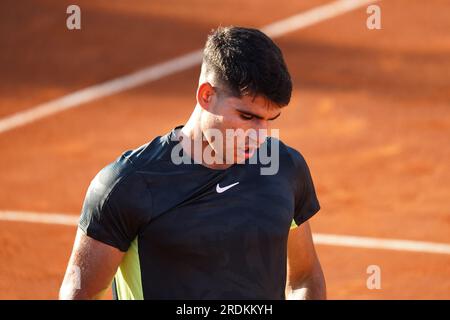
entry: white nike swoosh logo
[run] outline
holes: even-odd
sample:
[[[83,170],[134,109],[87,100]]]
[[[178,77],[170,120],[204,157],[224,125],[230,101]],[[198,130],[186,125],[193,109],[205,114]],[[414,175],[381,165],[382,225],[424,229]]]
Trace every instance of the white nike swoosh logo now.
[[[225,187],[220,187],[218,183],[217,185],[216,188],[217,193],[222,193],[236,185],[240,183],[238,182],[235,183],[230,185],[229,185]]]

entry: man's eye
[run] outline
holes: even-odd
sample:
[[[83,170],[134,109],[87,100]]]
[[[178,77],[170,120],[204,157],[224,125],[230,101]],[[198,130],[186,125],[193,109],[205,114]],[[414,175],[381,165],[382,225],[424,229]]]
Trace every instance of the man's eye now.
[[[242,114],[240,114],[240,117],[245,120],[249,120],[253,119],[253,116]]]

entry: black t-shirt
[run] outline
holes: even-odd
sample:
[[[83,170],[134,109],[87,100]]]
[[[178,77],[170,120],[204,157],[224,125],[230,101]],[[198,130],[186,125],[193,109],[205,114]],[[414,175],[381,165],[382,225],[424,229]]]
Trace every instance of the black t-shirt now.
[[[233,165],[226,170],[214,170],[199,164],[174,164],[171,158],[171,150],[178,142],[174,138],[179,127],[134,150],[126,152],[99,172],[90,185],[83,206],[79,227],[90,237],[126,252],[115,277],[115,296],[120,299],[285,299],[287,244],[288,234],[293,220],[297,226],[306,221],[320,209],[308,167],[301,154],[279,141],[279,171],[273,175],[260,175],[261,163],[255,164],[245,163]],[[268,138],[265,143],[272,144],[275,138]]]

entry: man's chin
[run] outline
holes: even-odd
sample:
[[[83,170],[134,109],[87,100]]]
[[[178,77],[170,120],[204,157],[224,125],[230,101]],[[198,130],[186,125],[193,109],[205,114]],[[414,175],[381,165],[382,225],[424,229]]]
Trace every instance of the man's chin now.
[[[238,152],[235,157],[235,163],[240,163],[245,162],[245,161],[253,156],[255,152],[255,150],[245,150]]]

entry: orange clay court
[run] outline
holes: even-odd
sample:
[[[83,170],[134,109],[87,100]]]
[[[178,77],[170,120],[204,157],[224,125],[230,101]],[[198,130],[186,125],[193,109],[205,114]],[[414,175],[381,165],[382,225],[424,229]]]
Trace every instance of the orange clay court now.
[[[375,3],[381,7],[382,30],[370,30],[366,28],[367,4],[304,26],[299,25],[273,38],[282,50],[294,82],[293,98],[278,121],[281,139],[302,152],[310,166],[322,208],[311,221],[318,252],[324,271],[330,299],[450,299],[450,37],[449,2],[445,0],[416,1],[400,0],[383,0]],[[176,58],[201,48],[209,31],[219,25],[239,25],[259,28],[329,4],[334,0],[211,1],[199,0],[110,2],[81,0],[76,3],[81,9],[81,30],[67,30],[66,23],[68,1],[19,1],[5,0],[0,15],[0,129],[0,202],[0,299],[56,299],[77,229],[75,225],[89,183],[96,173],[124,151],[143,144],[186,120],[194,106],[199,65],[186,66],[177,71],[98,98],[74,103],[71,108],[54,112],[19,125],[10,121],[12,115],[23,115],[39,106],[81,90]],[[382,288],[369,290],[367,286],[367,268],[372,265],[380,266]]]

